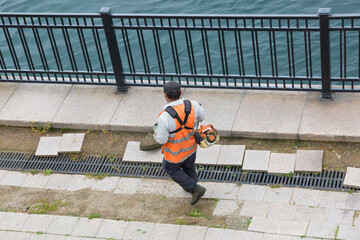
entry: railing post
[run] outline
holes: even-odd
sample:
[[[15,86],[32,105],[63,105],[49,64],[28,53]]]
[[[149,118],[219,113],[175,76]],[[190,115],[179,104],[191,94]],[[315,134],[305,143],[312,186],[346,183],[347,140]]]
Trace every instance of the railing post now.
[[[322,88],[321,99],[324,100],[328,100],[332,99],[331,86],[330,75],[331,71],[330,58],[330,45],[329,22],[329,18],[331,10],[331,8],[320,8],[317,14],[319,18],[320,28],[320,37],[321,59],[321,66],[322,84]]]
[[[128,88],[125,84],[125,79],[123,73],[123,69],[120,54],[116,37],[114,29],[112,27],[113,23],[111,15],[111,9],[106,7],[104,7],[100,9],[99,14],[101,15],[108,47],[111,60],[116,81],[117,87],[117,92],[120,93],[126,93]]]

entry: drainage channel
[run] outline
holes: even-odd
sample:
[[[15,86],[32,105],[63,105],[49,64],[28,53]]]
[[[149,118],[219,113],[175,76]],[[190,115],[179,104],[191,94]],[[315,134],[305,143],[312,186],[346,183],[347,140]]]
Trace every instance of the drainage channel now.
[[[35,169],[41,171],[49,169],[57,173],[80,174],[92,173],[93,174],[106,174],[112,176],[141,177],[154,178],[169,178],[159,163],[143,163],[123,162],[121,158],[87,156],[83,157],[77,155],[71,156],[64,155],[56,157],[37,157],[33,154],[29,154],[6,152],[0,152],[0,169],[7,170],[30,171]],[[297,173],[293,175],[283,176],[272,175],[262,172],[246,172],[242,171],[241,167],[227,166],[198,165],[197,169],[200,181],[206,181],[252,184],[261,185],[279,185],[289,187],[296,187],[329,190],[354,191],[354,189],[344,187],[343,184],[345,173],[338,171],[330,171],[324,170],[321,174],[305,173]]]

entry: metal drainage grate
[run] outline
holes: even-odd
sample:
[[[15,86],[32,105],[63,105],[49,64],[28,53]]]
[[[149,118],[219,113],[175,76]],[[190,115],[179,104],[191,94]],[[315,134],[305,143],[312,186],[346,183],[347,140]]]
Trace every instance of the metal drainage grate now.
[[[35,169],[42,171],[50,168],[53,172],[60,173],[80,174],[91,173],[106,174],[114,176],[140,177],[157,178],[168,178],[168,176],[162,168],[161,164],[149,163],[141,163],[123,162],[121,158],[103,157],[94,157],[88,156],[84,157],[78,156],[73,157],[65,155],[54,157],[37,157],[32,154],[28,154],[4,152],[0,152],[0,169],[11,170],[29,171]],[[227,166],[198,165],[197,168],[199,175],[199,180],[206,181],[252,184],[263,185],[278,185],[290,187],[296,187],[333,190],[351,190],[343,186],[343,182],[345,173],[338,171],[329,171],[325,170],[320,174],[313,174],[297,173],[292,176],[280,176],[272,175],[262,172],[243,172],[241,167]]]

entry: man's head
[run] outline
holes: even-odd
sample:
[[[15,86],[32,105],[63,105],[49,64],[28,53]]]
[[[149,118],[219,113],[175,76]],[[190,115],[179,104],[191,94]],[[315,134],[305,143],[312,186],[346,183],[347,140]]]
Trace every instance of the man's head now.
[[[180,98],[182,92],[181,90],[181,86],[178,82],[172,81],[170,81],[165,84],[163,88],[166,100],[169,102],[177,100]]]

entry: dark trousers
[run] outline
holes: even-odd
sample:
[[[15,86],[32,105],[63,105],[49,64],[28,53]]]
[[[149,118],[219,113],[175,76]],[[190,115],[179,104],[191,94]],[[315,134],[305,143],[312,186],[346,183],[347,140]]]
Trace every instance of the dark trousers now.
[[[196,156],[196,152],[195,152],[185,160],[182,162],[178,163],[174,163],[164,160],[163,160],[162,164],[163,168],[170,177],[177,183],[186,191],[192,193],[196,187],[197,185],[198,177],[196,171],[195,162]]]

